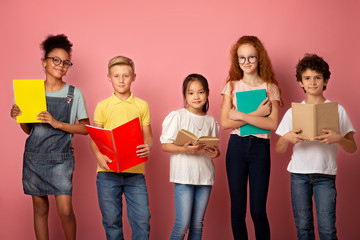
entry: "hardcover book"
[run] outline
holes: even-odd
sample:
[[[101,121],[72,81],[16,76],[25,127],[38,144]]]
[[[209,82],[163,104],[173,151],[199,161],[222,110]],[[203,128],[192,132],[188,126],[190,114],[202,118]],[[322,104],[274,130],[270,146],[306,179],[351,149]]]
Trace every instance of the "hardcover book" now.
[[[315,104],[292,103],[292,115],[293,129],[299,129],[303,130],[298,134],[307,137],[312,141],[314,141],[314,137],[317,136],[323,135],[322,129],[330,129],[339,132],[339,127],[338,102],[327,102],[329,103]]]
[[[217,147],[219,143],[219,138],[210,136],[204,136],[198,137],[192,133],[186,130],[182,129],[178,132],[175,142],[174,143],[174,144],[179,146],[183,146],[189,141],[193,142],[192,143],[192,145],[196,145],[200,143],[202,143],[209,147],[214,146],[216,146]]]

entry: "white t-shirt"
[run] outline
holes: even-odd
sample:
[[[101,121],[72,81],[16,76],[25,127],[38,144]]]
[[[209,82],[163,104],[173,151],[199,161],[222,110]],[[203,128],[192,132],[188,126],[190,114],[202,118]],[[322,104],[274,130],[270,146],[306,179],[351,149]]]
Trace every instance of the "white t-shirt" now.
[[[179,153],[177,154],[171,154],[170,159],[170,182],[185,184],[200,185],[213,185],[214,181],[214,173],[215,169],[211,157],[206,154],[195,154]],[[162,134],[160,138],[161,143],[172,143],[175,141],[177,134],[180,129],[184,129],[191,132],[199,137],[204,136],[212,136],[219,137],[219,126],[215,119],[209,115],[200,116],[192,113],[184,108],[171,112],[164,120],[162,126]]]
[[[295,144],[293,148],[293,153],[289,164],[287,170],[292,173],[307,174],[312,174],[317,173],[321,174],[336,175],[337,169],[336,157],[338,150],[338,143],[331,144],[321,143],[317,141],[306,141],[304,142]],[[344,108],[340,105],[338,105],[339,121],[339,127],[340,135],[343,136],[350,132],[356,132]],[[283,118],[276,131],[276,134],[282,136],[292,130],[292,108],[288,109]],[[324,102],[330,102],[328,99]],[[305,101],[301,102],[305,104]]]

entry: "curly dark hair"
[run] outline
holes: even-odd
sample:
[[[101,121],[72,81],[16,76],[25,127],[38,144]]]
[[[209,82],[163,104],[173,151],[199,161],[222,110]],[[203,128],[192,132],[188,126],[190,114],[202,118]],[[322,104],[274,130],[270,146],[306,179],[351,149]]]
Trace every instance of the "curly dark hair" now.
[[[184,79],[183,84],[183,86],[182,91],[185,103],[184,105],[186,106],[186,90],[187,90],[190,83],[197,80],[200,82],[204,89],[208,97],[209,95],[209,88],[207,79],[203,76],[199,74],[194,73],[189,75]],[[202,109],[203,112],[206,114],[209,108],[209,100],[208,98]]]
[[[302,81],[302,73],[306,71],[308,69],[310,69],[319,73],[323,74],[324,81],[327,82],[330,78],[331,73],[329,70],[329,66],[327,62],[322,58],[315,54],[312,54],[306,53],[302,59],[300,60],[296,66],[296,79],[298,82]],[[323,90],[327,89],[324,85]]]
[[[40,47],[44,52],[44,58],[46,58],[51,51],[56,48],[59,48],[65,50],[71,57],[71,53],[73,44],[70,42],[65,34],[59,34],[57,35],[48,35],[46,39],[41,43]]]

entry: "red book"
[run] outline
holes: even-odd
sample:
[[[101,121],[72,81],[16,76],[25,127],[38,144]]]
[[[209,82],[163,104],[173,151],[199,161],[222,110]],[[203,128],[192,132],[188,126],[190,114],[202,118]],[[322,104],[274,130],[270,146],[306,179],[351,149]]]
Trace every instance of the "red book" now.
[[[87,130],[90,136],[97,146],[102,154],[106,155],[112,162],[107,164],[110,169],[116,172],[121,172],[125,170],[140,164],[148,160],[148,158],[141,158],[136,155],[137,146],[144,144],[144,142],[141,128],[139,118],[136,118],[132,120],[111,130],[107,129],[99,128],[88,125],[86,125]]]

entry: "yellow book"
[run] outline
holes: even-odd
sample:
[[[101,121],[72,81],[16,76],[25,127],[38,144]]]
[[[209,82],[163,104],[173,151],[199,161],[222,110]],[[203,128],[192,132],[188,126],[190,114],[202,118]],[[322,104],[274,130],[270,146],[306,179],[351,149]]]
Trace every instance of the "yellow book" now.
[[[17,117],[17,123],[32,123],[41,122],[37,119],[37,115],[41,112],[47,110],[46,103],[45,89],[44,80],[38,79],[26,79],[22,80],[13,80],[15,103],[20,109],[23,113]]]

